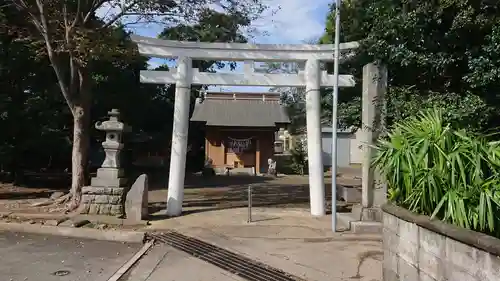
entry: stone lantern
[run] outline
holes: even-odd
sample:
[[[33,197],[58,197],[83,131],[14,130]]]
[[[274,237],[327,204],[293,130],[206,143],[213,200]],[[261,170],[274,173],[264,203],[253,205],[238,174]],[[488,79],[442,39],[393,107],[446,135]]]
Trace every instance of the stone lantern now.
[[[102,122],[97,122],[95,125],[96,129],[106,132],[106,140],[102,144],[105,154],[105,158],[101,166],[101,168],[119,169],[121,165],[120,160],[120,153],[123,147],[123,143],[121,143],[123,133],[130,131],[130,127],[119,121],[119,117],[120,113],[117,109],[112,109],[109,113],[109,120]]]
[[[124,200],[127,180],[124,176],[120,161],[120,154],[123,148],[122,138],[123,133],[131,131],[130,127],[119,121],[120,112],[116,109],[112,109],[109,113],[109,120],[95,123],[95,128],[106,133],[106,139],[102,144],[105,154],[105,158],[101,166],[97,171],[97,175],[91,179],[91,185],[83,188],[82,205],[83,203],[82,213],[90,214],[111,215],[120,216],[124,214]]]

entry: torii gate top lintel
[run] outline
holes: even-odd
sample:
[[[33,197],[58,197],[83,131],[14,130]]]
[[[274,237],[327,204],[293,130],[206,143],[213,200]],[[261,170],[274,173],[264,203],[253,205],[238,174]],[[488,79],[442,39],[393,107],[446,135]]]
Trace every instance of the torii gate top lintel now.
[[[213,43],[164,40],[140,36],[132,35],[132,40],[138,44],[139,52],[143,55],[152,57],[197,59],[206,60],[245,61],[244,73],[219,73],[199,72],[198,69],[193,69],[189,66],[189,85],[256,86],[301,87],[306,86],[308,80],[313,81],[318,80],[320,88],[334,85],[335,77],[319,69],[319,61],[333,61],[333,45],[273,45],[269,44],[257,45],[242,43]],[[282,74],[260,73],[254,70],[254,61],[275,61],[282,62],[287,61],[304,62],[313,68],[308,68],[296,74]],[[153,71],[149,70],[141,71],[141,82],[156,84],[170,84],[178,82],[178,70],[172,69],[168,71]],[[351,87],[356,84],[352,75],[339,75],[339,87]],[[342,44],[341,49],[348,50],[357,48],[359,44],[355,42]]]
[[[325,215],[324,170],[322,159],[321,121],[320,123],[321,107],[320,101],[321,93],[321,87],[327,87],[336,85],[340,87],[351,87],[356,84],[352,75],[346,75],[334,76],[321,69],[321,61],[334,61],[333,50],[333,45],[258,45],[234,43],[213,43],[169,41],[132,35],[132,40],[136,42],[140,53],[145,56],[165,58],[178,58],[177,68],[166,71],[140,71],[141,82],[145,83],[166,84],[175,84],[175,104],[171,151],[167,206],[167,214],[174,216],[180,215],[182,210],[189,121],[191,85],[263,86],[280,87],[305,87],[307,129],[309,184],[310,190],[311,214],[318,216]],[[193,68],[192,59],[227,61],[244,61],[243,73],[215,73],[203,72]],[[283,74],[261,73],[256,72],[254,68],[254,61],[305,62],[304,70],[294,74]],[[342,44],[340,48],[347,50],[359,47],[356,42]]]
[[[165,40],[135,35],[131,35],[132,40],[138,44],[140,53],[148,56],[168,58],[183,56],[189,57],[193,59],[212,59],[217,60],[240,61],[250,60],[259,61],[277,61],[281,62],[288,61],[305,61],[311,59],[316,59],[322,61],[334,61],[333,54],[334,46],[331,44],[321,44],[317,45],[305,44],[260,44],[238,43],[218,43],[196,42]],[[359,42],[349,42],[340,44],[340,49],[348,51],[359,47]]]

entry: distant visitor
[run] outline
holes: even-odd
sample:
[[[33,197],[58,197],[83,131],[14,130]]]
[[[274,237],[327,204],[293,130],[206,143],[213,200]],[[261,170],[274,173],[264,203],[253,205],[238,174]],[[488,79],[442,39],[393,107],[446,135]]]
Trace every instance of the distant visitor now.
[[[276,163],[276,161],[274,159],[270,158],[268,160],[268,175],[277,176]]]

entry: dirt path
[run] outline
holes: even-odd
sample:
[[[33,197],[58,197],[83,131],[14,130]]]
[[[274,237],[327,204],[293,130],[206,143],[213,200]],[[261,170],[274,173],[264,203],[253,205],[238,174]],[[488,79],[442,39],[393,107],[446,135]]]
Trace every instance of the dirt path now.
[[[280,176],[276,178],[248,176],[217,176],[209,179],[199,176],[189,175],[186,180],[184,207],[189,211],[199,210],[232,208],[246,206],[247,202],[248,185],[252,185],[253,202],[254,206],[275,207],[309,208],[309,196],[308,177],[295,175]],[[50,197],[52,193],[61,190],[48,187],[44,188],[37,187],[33,188],[14,186],[10,184],[0,184],[0,212],[43,213],[57,213],[60,209],[52,207],[31,207],[32,204],[43,201]],[[168,182],[164,179],[150,182],[149,190],[149,209],[151,214],[165,209]],[[341,175],[337,179],[338,184],[355,186],[362,184],[359,175],[359,169],[340,170]],[[331,177],[326,173],[325,178],[325,192],[328,201],[331,197]]]
[[[309,208],[309,188],[307,176],[281,176],[277,178],[232,176],[228,177],[220,176],[203,182],[201,177],[187,180],[183,208],[189,211],[196,211],[220,209],[235,208],[247,206],[248,190],[248,185],[252,185],[252,200],[254,206],[265,207],[296,208]],[[167,189],[156,186],[152,186],[149,196],[149,207],[151,215],[166,208]],[[347,185],[356,186],[361,184],[361,180],[350,175],[348,176],[338,177],[337,183],[340,185]],[[331,200],[331,178],[325,178],[325,192],[327,200]],[[340,211],[345,206],[339,201]]]

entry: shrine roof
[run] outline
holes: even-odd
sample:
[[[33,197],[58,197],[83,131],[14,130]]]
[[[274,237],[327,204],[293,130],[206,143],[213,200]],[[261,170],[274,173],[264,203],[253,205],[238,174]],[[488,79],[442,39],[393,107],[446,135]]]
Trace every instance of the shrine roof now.
[[[213,126],[250,127],[275,127],[277,124],[290,123],[290,120],[284,108],[280,103],[279,98],[276,94],[268,93],[260,95],[258,94],[240,94],[236,95],[232,93],[228,94],[216,93],[218,94],[207,95],[203,101],[197,100],[191,120],[192,121],[206,122],[206,125]]]

